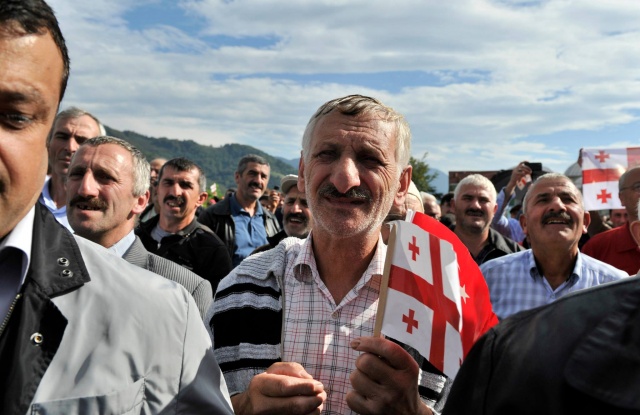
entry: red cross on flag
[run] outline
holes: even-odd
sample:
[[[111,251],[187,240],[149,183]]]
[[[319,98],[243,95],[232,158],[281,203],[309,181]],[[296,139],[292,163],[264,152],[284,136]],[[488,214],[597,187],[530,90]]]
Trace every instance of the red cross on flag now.
[[[634,166],[640,164],[640,147],[633,147],[629,148],[607,149],[581,149],[583,183],[582,188],[584,200],[586,210],[615,209],[622,208],[618,195],[618,180],[628,167]]]
[[[463,359],[467,354],[476,340],[498,321],[492,309],[487,285],[479,269],[466,247],[453,232],[436,220],[426,215],[410,211],[406,219],[412,222],[394,222],[399,226],[394,226],[390,235],[376,323],[376,335],[380,331],[387,336],[407,344],[417,350],[437,368],[451,378],[455,376]]]

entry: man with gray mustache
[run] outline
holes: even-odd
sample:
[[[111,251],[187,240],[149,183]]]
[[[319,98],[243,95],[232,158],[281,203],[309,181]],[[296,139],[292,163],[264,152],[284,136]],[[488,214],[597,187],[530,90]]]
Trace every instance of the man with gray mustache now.
[[[500,320],[517,312],[548,304],[563,296],[575,291],[628,277],[627,273],[579,252],[578,243],[582,234],[586,233],[590,220],[589,212],[584,210],[582,195],[571,180],[562,174],[550,173],[542,176],[531,185],[523,200],[523,214],[520,220],[524,231],[531,245],[531,249],[498,258],[481,265],[481,270],[487,282],[494,311]]]

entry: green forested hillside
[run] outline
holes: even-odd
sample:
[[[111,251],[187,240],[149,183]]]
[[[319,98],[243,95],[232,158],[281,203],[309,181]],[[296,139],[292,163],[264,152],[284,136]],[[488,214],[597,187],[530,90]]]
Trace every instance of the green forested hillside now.
[[[106,126],[107,134],[126,140],[141,150],[149,160],[159,157],[170,159],[176,157],[186,157],[195,162],[203,168],[207,178],[207,186],[214,182],[218,184],[218,192],[220,196],[227,187],[235,187],[234,174],[238,161],[242,156],[252,153],[265,157],[269,161],[271,168],[271,175],[269,183],[270,189],[275,185],[279,185],[281,177],[287,174],[297,174],[296,168],[251,146],[236,144],[228,144],[220,147],[204,146],[190,140],[183,140],[149,137],[130,131],[119,131]]]

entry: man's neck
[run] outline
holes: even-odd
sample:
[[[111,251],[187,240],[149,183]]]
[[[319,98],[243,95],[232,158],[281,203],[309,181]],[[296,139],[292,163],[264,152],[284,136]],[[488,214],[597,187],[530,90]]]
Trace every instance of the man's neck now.
[[[574,269],[578,254],[578,249],[577,245],[570,247],[548,247],[545,249],[539,249],[532,247],[532,250],[538,271],[548,282],[552,289],[554,290],[568,279],[571,275]]]
[[[312,233],[313,252],[320,277],[326,285],[336,304],[340,303],[347,294],[358,282],[368,267],[375,253],[379,235],[379,230],[372,234],[345,239],[337,239],[315,228]]]
[[[192,215],[188,218],[180,219],[168,218],[160,214],[159,217],[158,225],[163,231],[174,234],[178,233],[192,223],[195,218],[195,215]]]
[[[59,176],[53,173],[48,184],[49,186],[49,193],[54,203],[58,209],[65,205],[66,205],[66,189],[63,177]]]
[[[458,226],[456,226],[454,234],[455,233],[468,249],[468,250],[475,259],[482,250],[489,242],[489,228],[480,233],[474,233],[466,232]]]
[[[257,200],[244,200],[241,195],[240,196],[237,192],[234,196],[237,202],[243,210],[244,210],[252,216],[255,214],[258,208],[258,204],[259,204]]]

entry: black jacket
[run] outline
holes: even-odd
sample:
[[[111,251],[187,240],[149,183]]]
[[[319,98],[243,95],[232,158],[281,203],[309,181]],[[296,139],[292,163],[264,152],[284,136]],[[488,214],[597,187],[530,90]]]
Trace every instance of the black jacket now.
[[[0,399],[0,414],[25,414],[33,398],[42,378],[58,349],[67,325],[67,320],[50,299],[72,291],[90,281],[89,275],[79,249],[71,233],[56,221],[53,215],[41,203],[36,203],[30,266],[21,292],[15,301],[13,309],[0,327]],[[32,338],[33,333],[39,333],[44,341],[37,345]]]
[[[230,196],[209,207],[198,216],[198,221],[209,228],[225,243],[230,256],[232,259],[236,249],[235,240],[235,224],[231,215]],[[267,210],[263,209],[264,226],[268,237],[276,235],[280,230],[279,224],[275,216]]]
[[[640,380],[640,279],[636,276],[574,293],[543,307],[522,312],[504,320],[484,335],[472,348],[456,377],[443,413],[444,415],[465,414],[491,415],[564,414],[640,414],[640,398],[638,392]]]
[[[195,219],[185,228],[178,233],[164,237],[159,245],[152,237],[151,233],[160,220],[158,215],[141,224],[136,228],[135,232],[142,242],[146,249],[150,252],[179,264],[210,282],[214,293],[220,280],[226,276],[232,269],[231,258],[227,252],[223,243],[208,227],[202,225]]]

